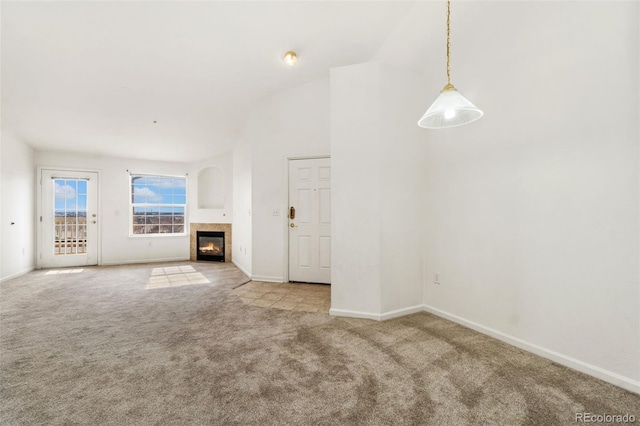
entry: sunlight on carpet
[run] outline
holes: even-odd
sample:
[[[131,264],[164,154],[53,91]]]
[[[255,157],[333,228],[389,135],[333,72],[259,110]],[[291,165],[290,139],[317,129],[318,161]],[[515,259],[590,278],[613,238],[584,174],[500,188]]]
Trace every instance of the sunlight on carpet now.
[[[202,273],[198,272],[190,265],[186,265],[182,266],[177,266],[153,268],[146,286],[145,289],[155,289],[193,285],[209,284],[210,282]]]
[[[52,270],[45,273],[45,275],[64,274],[76,273],[80,273],[83,272],[83,269],[65,269],[63,270]]]

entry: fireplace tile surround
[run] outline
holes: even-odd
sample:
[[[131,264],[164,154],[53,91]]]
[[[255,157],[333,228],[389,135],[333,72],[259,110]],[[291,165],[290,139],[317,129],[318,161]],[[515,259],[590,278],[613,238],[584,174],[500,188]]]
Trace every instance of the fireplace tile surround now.
[[[231,248],[232,250],[231,241],[231,224],[205,223],[189,223],[190,237],[190,260],[195,262],[197,259],[197,243],[196,239],[197,231],[220,231],[225,232],[225,262],[231,262]]]

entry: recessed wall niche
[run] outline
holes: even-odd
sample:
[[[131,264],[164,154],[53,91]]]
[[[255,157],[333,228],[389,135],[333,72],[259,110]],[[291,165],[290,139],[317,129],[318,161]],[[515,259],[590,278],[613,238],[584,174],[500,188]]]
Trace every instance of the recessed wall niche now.
[[[223,209],[225,206],[225,177],[224,170],[218,167],[213,166],[202,169],[198,173],[198,209]]]

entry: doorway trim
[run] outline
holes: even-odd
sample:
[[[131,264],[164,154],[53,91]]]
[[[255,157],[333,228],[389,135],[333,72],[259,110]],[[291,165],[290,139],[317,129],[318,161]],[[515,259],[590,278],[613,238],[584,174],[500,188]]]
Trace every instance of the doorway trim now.
[[[289,156],[285,158],[283,163],[284,171],[284,179],[283,186],[285,195],[282,210],[283,214],[281,215],[282,219],[283,238],[285,250],[283,250],[283,263],[284,267],[283,274],[283,281],[288,284],[289,280],[289,255],[290,253],[288,216],[289,204],[289,186],[290,182],[289,169],[289,164],[291,160],[323,159],[331,159],[331,155],[327,154],[322,154],[320,155],[311,155]]]
[[[68,167],[48,166],[37,165],[36,168],[36,219],[36,245],[35,249],[36,263],[35,269],[42,269],[42,253],[43,227],[42,217],[43,213],[42,204],[42,174],[43,170],[54,170],[59,171],[96,173],[98,177],[97,188],[97,207],[99,218],[103,217],[102,216],[101,195],[102,189],[101,170],[96,169]],[[98,223],[96,235],[97,241],[97,265],[101,265],[102,261],[101,257],[102,251],[101,249],[102,219]]]

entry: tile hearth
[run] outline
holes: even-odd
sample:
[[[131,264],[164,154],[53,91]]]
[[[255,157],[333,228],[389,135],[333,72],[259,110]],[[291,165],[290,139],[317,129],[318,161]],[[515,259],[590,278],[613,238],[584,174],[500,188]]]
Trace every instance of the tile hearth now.
[[[297,311],[329,313],[330,305],[330,285],[318,284],[270,283],[252,281],[233,290],[245,304],[255,306]]]

